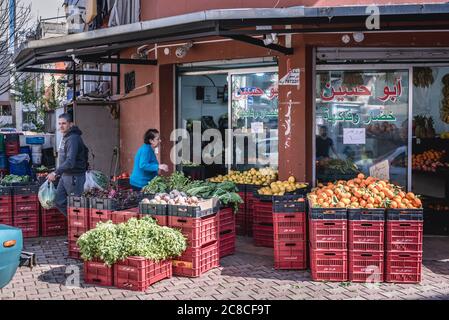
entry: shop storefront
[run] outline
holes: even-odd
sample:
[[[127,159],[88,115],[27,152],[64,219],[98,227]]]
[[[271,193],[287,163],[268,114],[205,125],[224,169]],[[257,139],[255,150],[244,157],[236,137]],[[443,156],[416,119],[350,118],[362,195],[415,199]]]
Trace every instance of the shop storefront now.
[[[448,234],[449,219],[444,214],[447,210],[448,189],[447,138],[448,125],[447,94],[445,89],[449,83],[448,66],[437,61],[418,59],[416,55],[401,54],[401,50],[388,49],[390,56],[402,57],[395,63],[357,63],[357,59],[345,59],[346,63],[318,64],[315,79],[314,132],[316,136],[314,143],[315,174],[316,182],[324,182],[350,179],[357,172],[380,177],[422,196],[425,212],[425,234]],[[426,51],[435,56],[441,55],[444,50],[431,50],[423,48],[421,54]],[[382,57],[385,53],[373,51],[371,57],[373,61]],[[414,61],[418,62],[403,63],[404,60]]]

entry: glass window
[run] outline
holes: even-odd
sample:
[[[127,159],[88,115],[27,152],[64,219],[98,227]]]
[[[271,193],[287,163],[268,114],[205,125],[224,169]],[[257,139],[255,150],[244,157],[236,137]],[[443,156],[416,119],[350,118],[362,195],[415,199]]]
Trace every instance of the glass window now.
[[[408,70],[339,71],[334,71],[321,71],[317,73],[316,82],[316,126],[315,130],[316,138],[316,176],[318,181],[323,182],[352,178],[359,172],[370,174],[389,179],[392,183],[407,187],[408,129],[409,91],[408,85],[409,81]]]
[[[278,164],[278,74],[275,72],[262,72],[248,74],[232,75],[231,83],[232,95],[232,126],[234,138],[233,157],[233,169],[244,170],[255,167],[261,167],[270,166],[276,168]]]

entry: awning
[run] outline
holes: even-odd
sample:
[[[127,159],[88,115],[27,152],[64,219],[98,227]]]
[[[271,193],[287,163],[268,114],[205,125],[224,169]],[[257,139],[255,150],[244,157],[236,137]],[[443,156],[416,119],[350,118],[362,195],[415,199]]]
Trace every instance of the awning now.
[[[332,32],[353,32],[358,31],[369,32],[364,24],[371,12],[369,6],[309,7],[300,7],[280,8],[210,10],[158,19],[60,37],[31,41],[25,44],[15,58],[15,64],[18,71],[24,71],[30,66],[55,62],[72,61],[72,54],[86,62],[100,62],[142,64],[155,64],[155,61],[124,59],[111,58],[123,49],[142,45],[208,37],[225,37],[278,51],[284,54],[292,54],[293,49],[274,44],[264,45],[263,40],[251,36],[269,33],[285,34],[289,33]],[[383,26],[380,31],[415,30],[449,30],[449,2],[439,4],[399,5],[389,5],[377,6]],[[400,22],[409,23],[415,21],[429,22],[418,26],[391,24],[389,22]],[[284,25],[302,25],[298,28],[285,29]],[[271,26],[271,31],[264,28],[255,28],[259,26]],[[352,27],[340,25],[350,23]]]

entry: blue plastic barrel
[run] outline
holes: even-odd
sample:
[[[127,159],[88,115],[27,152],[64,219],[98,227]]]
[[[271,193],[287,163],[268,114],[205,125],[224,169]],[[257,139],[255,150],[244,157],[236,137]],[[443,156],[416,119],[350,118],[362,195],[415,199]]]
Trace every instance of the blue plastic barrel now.
[[[21,151],[18,153],[23,154],[27,154],[31,157],[32,156],[32,152],[30,147],[28,146],[23,146],[22,148],[21,146],[19,150]]]
[[[26,155],[27,154],[18,154],[20,155],[10,157],[9,160],[9,170],[10,174],[20,176],[31,175],[31,172],[30,159],[28,154],[28,159],[25,159]]]

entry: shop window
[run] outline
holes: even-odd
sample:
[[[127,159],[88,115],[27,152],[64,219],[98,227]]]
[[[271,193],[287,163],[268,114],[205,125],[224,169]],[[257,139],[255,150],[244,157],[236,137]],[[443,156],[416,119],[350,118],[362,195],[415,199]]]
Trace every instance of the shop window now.
[[[438,204],[443,203],[445,206],[449,198],[449,158],[448,154],[449,146],[449,123],[449,67],[414,67],[413,72],[413,132],[412,187],[413,191],[426,197],[423,202],[427,205]]]
[[[125,94],[127,94],[131,92],[131,91],[135,89],[136,85],[135,75],[135,71],[131,71],[133,72],[126,73],[125,76],[124,81],[125,79]]]
[[[396,184],[406,187],[408,179],[408,145],[409,77],[407,70],[397,70],[347,71],[334,70],[317,72],[316,81],[316,125],[315,129],[316,171],[316,177],[319,182],[325,182],[343,179],[351,179],[359,172],[387,179]]]

